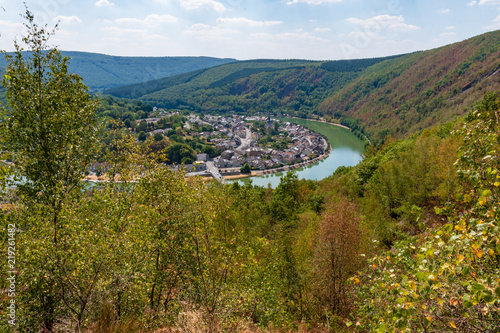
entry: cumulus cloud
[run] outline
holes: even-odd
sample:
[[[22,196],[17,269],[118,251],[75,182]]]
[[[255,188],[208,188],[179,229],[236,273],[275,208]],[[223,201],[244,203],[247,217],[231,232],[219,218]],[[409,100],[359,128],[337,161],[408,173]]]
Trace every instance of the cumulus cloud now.
[[[456,34],[455,32],[443,32],[445,33],[441,33],[439,36],[443,38],[453,37],[457,35]]]
[[[413,25],[405,23],[405,18],[401,15],[397,16],[383,15],[379,15],[368,19],[350,18],[346,19],[347,22],[356,25],[361,26],[367,30],[376,30],[382,28],[387,28],[392,30],[403,31],[415,31],[420,30],[420,27]]]
[[[283,23],[282,21],[257,21],[245,18],[217,18],[217,23],[229,25],[247,26],[252,27],[261,27],[268,26],[279,25]]]
[[[296,41],[302,42],[309,41],[307,42],[316,41],[325,41],[325,40],[310,33],[306,32],[302,32],[290,32],[274,34],[266,33],[258,33],[250,34],[250,37],[260,40],[283,41],[293,41],[298,42]]]
[[[479,0],[478,4],[481,5],[498,5],[500,4],[500,0]]]
[[[135,29],[123,28],[111,26],[112,27],[105,27],[101,29],[109,33],[121,35],[138,34],[147,34],[148,31],[147,30],[139,29]]]
[[[207,41],[209,40],[214,41],[221,42],[229,40],[232,40],[233,37],[239,35],[241,32],[235,29],[225,28],[216,27],[204,24],[198,23],[189,27],[184,33],[184,34],[192,36],[200,40]]]
[[[448,8],[444,9],[443,9],[436,11],[440,14],[448,14],[452,11]]]
[[[58,15],[60,16],[56,16],[53,20],[55,22],[70,23],[74,23],[78,24],[83,22],[82,21],[78,16],[66,16]]]
[[[476,1],[478,0],[473,0],[466,4],[470,6],[479,5],[500,5],[500,0],[482,0]]]
[[[24,27],[22,23],[20,23],[9,21],[0,20],[0,26],[1,36],[3,37],[8,36],[10,37],[6,39],[9,40],[15,36],[15,35],[23,32]],[[0,39],[0,44],[6,41],[5,37]],[[1,50],[3,48],[1,47],[0,47]]]
[[[343,0],[288,0],[286,5],[290,5],[299,3],[303,3],[311,5],[318,5],[326,3],[338,3],[342,1]]]
[[[127,23],[138,24],[151,25],[167,23],[173,23],[178,21],[178,18],[168,14],[161,15],[155,14],[150,14],[152,15],[147,15],[146,18],[142,19],[136,18],[120,18],[115,20],[115,22],[120,23]]]
[[[489,30],[495,30],[500,29],[500,15],[493,20],[493,24],[485,27],[484,29]]]
[[[98,0],[95,4],[96,7],[105,7],[114,6],[114,3],[113,3],[108,0]]]
[[[185,9],[188,10],[194,10],[204,8],[212,9],[218,12],[223,12],[226,8],[220,3],[216,1],[212,0],[180,0],[180,6]]]

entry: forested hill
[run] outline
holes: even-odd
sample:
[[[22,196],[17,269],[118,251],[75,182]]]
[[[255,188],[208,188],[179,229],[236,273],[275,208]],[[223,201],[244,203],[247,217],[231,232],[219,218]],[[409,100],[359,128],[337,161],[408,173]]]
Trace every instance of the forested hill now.
[[[123,85],[148,81],[164,77],[216,66],[237,61],[238,60],[228,58],[198,57],[133,57],[115,56],[93,53],[70,51],[64,51],[60,53],[71,58],[69,68],[70,72],[76,73],[82,77],[85,84],[92,90],[101,90]],[[0,68],[4,68],[6,64],[4,57],[0,57]]]
[[[464,114],[465,110],[474,101],[479,100],[485,91],[497,91],[500,87],[500,31],[494,31],[454,44],[423,52],[419,52],[376,64],[365,71],[362,75],[322,103],[319,108],[321,114],[349,118],[364,126],[368,135],[379,142],[388,134],[399,138],[407,133],[411,133],[434,124],[448,121],[458,115]]]
[[[258,60],[242,61],[147,82],[110,89],[104,92],[114,96],[129,98],[139,98],[154,105],[170,108],[185,108],[196,111],[220,111],[263,112],[274,111],[293,112],[305,116],[316,112],[319,104],[327,97],[360,75],[364,69],[374,64],[391,58],[376,58],[372,59],[329,61],[279,60]]]
[[[473,101],[479,100],[484,92],[498,90],[500,61],[500,31],[494,31],[457,43],[431,50],[387,58],[322,62],[311,61],[258,60],[237,62],[148,82],[111,89],[104,92],[118,97],[137,98],[157,106],[207,112],[220,111],[287,113],[299,117],[325,116],[327,120],[334,118],[353,128],[364,132],[376,143],[382,142],[386,136],[401,137],[438,123],[445,122],[463,114]]]

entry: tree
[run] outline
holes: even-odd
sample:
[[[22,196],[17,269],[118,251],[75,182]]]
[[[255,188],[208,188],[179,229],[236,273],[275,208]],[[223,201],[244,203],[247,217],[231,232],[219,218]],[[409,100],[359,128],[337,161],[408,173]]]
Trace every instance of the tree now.
[[[356,206],[344,198],[341,202],[333,203],[322,216],[315,246],[314,251],[315,272],[314,277],[318,299],[324,310],[336,315],[347,315],[352,305],[352,301],[348,296],[349,286],[346,281],[363,265],[363,258],[359,255],[363,253],[363,244],[368,242],[363,236],[360,223],[360,219],[356,214]]]
[[[242,173],[249,173],[251,172],[251,168],[250,167],[246,162],[243,167],[242,166],[240,170],[241,172]]]
[[[144,131],[144,132],[147,131],[148,127],[148,125],[146,121],[145,120],[141,120],[137,128],[137,129],[139,132]]]
[[[68,57],[62,57],[59,51],[48,46],[48,40],[57,27],[51,32],[35,24],[33,15],[27,8],[25,16],[27,33],[22,39],[31,54],[27,58],[21,45],[15,41],[15,55],[5,55],[8,62],[2,85],[7,89],[7,107],[2,108],[2,117],[3,121],[0,125],[0,135],[5,148],[14,153],[16,168],[11,169],[18,181],[17,190],[20,195],[19,215],[17,221],[24,232],[18,241],[23,243],[24,258],[26,266],[22,278],[26,288],[23,294],[33,313],[40,317],[45,330],[52,332],[58,310],[64,307],[59,296],[64,288],[57,277],[61,272],[65,254],[61,249],[66,232],[63,227],[62,209],[82,193],[80,180],[99,149],[98,140],[99,128],[95,113],[96,103],[88,93],[88,89],[79,76],[68,72]],[[37,234],[37,240],[29,236]],[[40,261],[32,261],[36,256]]]
[[[14,56],[6,55],[8,63],[4,76],[3,85],[7,90],[8,107],[2,109],[3,121],[0,126],[0,134],[7,150],[16,152],[16,170],[28,180],[18,188],[31,198],[49,205],[53,212],[57,211],[63,196],[78,186],[84,170],[93,159],[98,142],[97,136],[99,129],[95,113],[96,103],[88,93],[88,89],[79,76],[68,72],[68,57],[63,58],[57,49],[48,49],[47,42],[51,34],[44,28],[40,28],[35,24],[33,15],[27,10],[25,17],[29,22],[25,25],[29,34],[22,39],[31,52],[30,58],[25,60],[22,46],[15,42],[16,51]]]
[[[138,140],[142,142],[146,140],[148,135],[146,132],[142,131],[140,131],[138,135]]]
[[[189,145],[180,143],[175,143],[167,148],[165,152],[166,157],[169,163],[183,163],[183,162],[187,164],[192,163],[196,156],[194,150]]]
[[[447,215],[448,223],[427,229],[418,236],[402,238],[391,249],[370,260],[364,273],[352,278],[353,282],[359,286],[356,291],[358,303],[356,326],[363,331],[403,331],[436,332],[454,331],[465,332],[489,332],[498,331],[500,320],[497,309],[500,301],[500,290],[498,286],[500,238],[498,223],[500,219],[498,199],[499,175],[500,128],[499,117],[500,101],[497,94],[487,93],[461,124],[462,128],[455,132],[462,141],[457,160],[454,165],[457,169],[457,177],[460,182],[454,195],[455,200],[442,208],[435,208],[436,213]]]
[[[163,140],[164,137],[163,134],[159,133],[155,133],[154,135],[154,139],[155,141],[159,141]]]

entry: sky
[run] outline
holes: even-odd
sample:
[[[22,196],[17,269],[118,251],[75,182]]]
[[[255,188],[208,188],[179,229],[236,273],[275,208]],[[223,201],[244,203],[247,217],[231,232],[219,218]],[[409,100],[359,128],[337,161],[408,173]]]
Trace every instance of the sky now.
[[[264,0],[25,0],[26,5],[33,14],[38,24],[53,27],[59,21],[59,28],[49,40],[61,50],[93,52],[121,56],[209,56],[221,58],[250,59],[294,59],[327,60],[366,58],[393,55],[434,48],[456,42],[491,31],[500,29],[500,0]],[[20,40],[25,31],[21,15],[26,11],[22,0],[0,0],[0,50],[13,51],[13,40]]]

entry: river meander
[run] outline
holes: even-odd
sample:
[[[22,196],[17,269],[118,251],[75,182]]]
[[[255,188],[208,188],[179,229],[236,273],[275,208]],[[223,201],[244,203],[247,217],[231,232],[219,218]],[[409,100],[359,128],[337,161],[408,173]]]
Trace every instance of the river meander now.
[[[294,170],[300,179],[319,180],[323,179],[331,175],[339,166],[353,166],[359,163],[362,159],[361,155],[365,144],[348,129],[330,124],[303,119],[287,118],[280,118],[281,121],[287,121],[293,123],[299,124],[325,136],[332,147],[332,151],[327,158],[315,164]],[[279,184],[280,179],[285,173],[277,173],[269,175],[242,179],[238,180],[241,184],[247,183],[251,180],[253,185],[263,186],[267,187],[269,183],[273,189]]]

